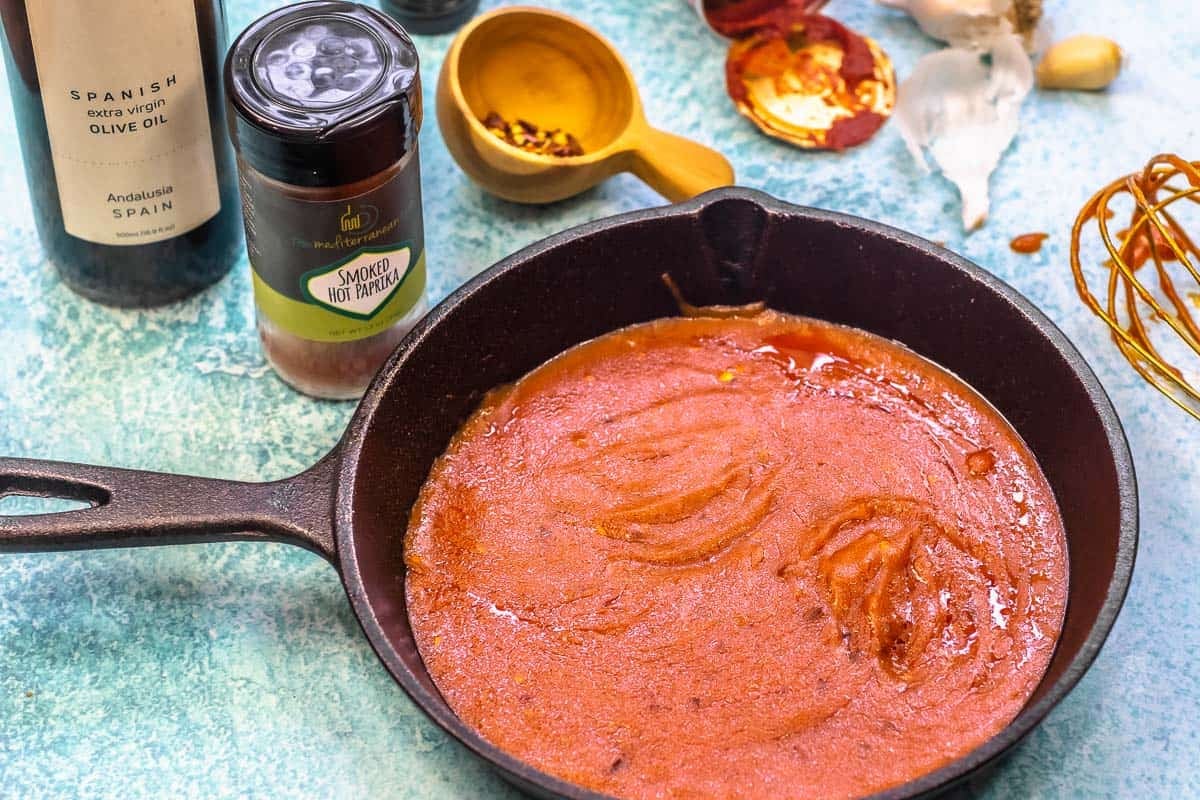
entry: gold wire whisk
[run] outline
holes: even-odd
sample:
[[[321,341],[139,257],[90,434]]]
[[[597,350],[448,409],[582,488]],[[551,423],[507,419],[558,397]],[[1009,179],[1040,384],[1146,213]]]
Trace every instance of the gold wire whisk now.
[[[1152,339],[1151,322],[1160,320],[1199,359],[1195,363],[1184,362],[1194,373],[1200,373],[1200,331],[1189,303],[1200,309],[1200,251],[1172,206],[1183,201],[1200,204],[1200,162],[1189,162],[1173,154],[1156,155],[1142,171],[1116,180],[1096,193],[1081,210],[1073,227],[1069,254],[1076,287],[1085,304],[1108,325],[1118,348],[1138,374],[1195,419],[1200,420],[1200,390]],[[1102,266],[1109,272],[1104,303],[1089,288],[1082,264],[1081,243],[1093,219],[1109,256]],[[1109,224],[1114,215],[1109,203],[1126,194],[1134,204],[1128,227],[1113,234]]]

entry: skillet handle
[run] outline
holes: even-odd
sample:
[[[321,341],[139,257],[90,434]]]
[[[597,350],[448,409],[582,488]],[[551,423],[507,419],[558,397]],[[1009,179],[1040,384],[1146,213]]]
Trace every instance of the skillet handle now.
[[[0,458],[0,496],[23,495],[88,502],[91,507],[55,513],[18,516],[0,515],[0,552],[36,552],[226,541],[274,541],[299,545],[337,564],[333,530],[334,487],[338,460],[335,450],[306,472],[284,480],[267,483],[249,483],[32,459]]]

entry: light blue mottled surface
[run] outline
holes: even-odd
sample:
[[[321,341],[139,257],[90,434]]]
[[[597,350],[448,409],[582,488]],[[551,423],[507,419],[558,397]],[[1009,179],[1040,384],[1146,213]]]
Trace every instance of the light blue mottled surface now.
[[[611,37],[640,79],[650,120],[723,148],[742,182],[794,202],[851,211],[942,240],[1015,285],[1043,308],[1082,349],[1116,403],[1134,451],[1142,503],[1142,542],[1132,592],[1111,639],[1085,680],[997,774],[967,791],[983,797],[1200,797],[1200,429],[1138,380],[1074,295],[1065,256],[1070,220],[1093,188],[1167,149],[1200,159],[1200,12],[1194,0],[1064,0],[1047,3],[1057,35],[1085,31],[1113,35],[1130,55],[1128,70],[1108,94],[1036,93],[1025,105],[1020,136],[993,180],[993,215],[985,229],[965,238],[959,228],[956,196],[944,181],[920,178],[892,126],[867,145],[844,155],[801,153],[765,139],[734,113],[720,86],[725,45],[705,30],[679,0],[555,0]],[[0,557],[0,797],[302,797],[459,798],[516,796],[424,719],[389,678],[358,631],[334,571],[312,554],[283,546],[244,544]],[[312,402],[288,390],[268,371],[258,350],[246,263],[218,286],[185,303],[151,312],[116,311],[89,304],[64,289],[44,260],[32,225],[11,110],[0,100],[0,452],[251,480],[280,478],[311,464],[335,442],[353,406]],[[433,123],[433,87],[448,37],[419,38],[429,118],[422,136],[429,262],[436,299],[498,258],[536,239],[582,221],[661,202],[657,196],[626,175],[572,201],[545,208],[518,207],[482,195],[452,165]],[[867,2],[835,0],[829,12],[881,41],[903,75],[932,46],[910,23]],[[1052,235],[1041,253],[1025,258],[1007,250],[1011,236],[1040,229]],[[272,4],[233,0],[231,24],[237,30]],[[1148,125],[1161,114],[1172,124]]]

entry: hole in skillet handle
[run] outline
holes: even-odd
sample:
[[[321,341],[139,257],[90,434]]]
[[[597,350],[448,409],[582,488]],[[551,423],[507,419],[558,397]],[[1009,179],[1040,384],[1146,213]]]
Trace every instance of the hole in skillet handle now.
[[[767,208],[753,199],[744,197],[726,197],[705,205],[695,219],[702,234],[699,238],[705,250],[703,264],[692,276],[693,280],[680,288],[690,303],[697,306],[736,306],[761,301],[765,295],[758,263],[760,255],[765,249],[764,244],[770,213]]]
[[[0,518],[66,513],[108,504],[111,500],[111,493],[103,487],[75,481],[51,478],[26,476],[0,477]]]
[[[14,492],[3,495],[0,499],[0,517],[16,517],[62,513],[96,507],[97,503],[76,499]]]

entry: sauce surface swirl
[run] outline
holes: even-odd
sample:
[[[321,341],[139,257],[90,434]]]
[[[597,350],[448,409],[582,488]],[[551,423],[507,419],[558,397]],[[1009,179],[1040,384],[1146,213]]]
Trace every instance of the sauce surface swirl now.
[[[437,461],[412,513],[406,543],[409,614],[423,659],[443,696],[458,715],[501,749],[549,773],[618,797],[854,797],[903,783],[963,755],[1002,729],[1027,702],[1051,658],[1066,604],[1067,558],[1064,532],[1052,491],[1026,446],[996,410],[960,380],[902,347],[862,331],[766,311],[751,318],[670,318],[628,328],[577,346],[488,397]]]

